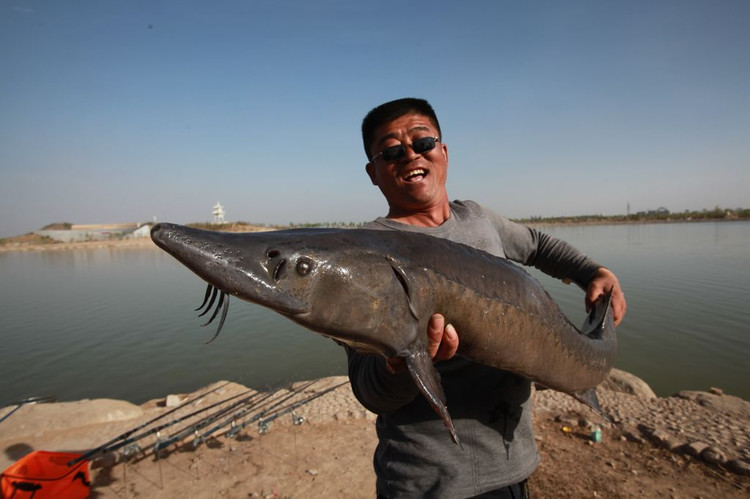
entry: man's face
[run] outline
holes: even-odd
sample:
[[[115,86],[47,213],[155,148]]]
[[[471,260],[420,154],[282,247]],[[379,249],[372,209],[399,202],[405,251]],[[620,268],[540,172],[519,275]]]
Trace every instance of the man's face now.
[[[422,138],[439,136],[439,132],[427,117],[416,114],[407,114],[377,128],[371,146],[373,160],[365,166],[373,184],[378,186],[386,198],[391,209],[401,213],[410,213],[427,209],[448,201],[445,186],[447,177],[448,159],[447,147],[441,142],[437,142],[434,149],[420,153],[415,153],[411,146],[414,141]],[[405,145],[405,154],[394,160],[389,161],[382,156],[376,156],[387,147]]]

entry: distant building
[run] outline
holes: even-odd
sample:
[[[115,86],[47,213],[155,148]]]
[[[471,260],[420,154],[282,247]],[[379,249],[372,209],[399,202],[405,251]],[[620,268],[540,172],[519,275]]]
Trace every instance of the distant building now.
[[[150,236],[151,225],[144,224],[130,234],[124,237],[131,238],[146,238]]]
[[[225,211],[222,205],[218,201],[213,208],[213,224],[225,224]]]

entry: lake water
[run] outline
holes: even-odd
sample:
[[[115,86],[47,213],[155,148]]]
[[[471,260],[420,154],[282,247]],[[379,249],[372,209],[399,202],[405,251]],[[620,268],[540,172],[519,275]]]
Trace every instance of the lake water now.
[[[141,402],[171,393],[192,391],[220,379],[232,379],[252,387],[273,388],[291,381],[346,373],[345,353],[339,346],[263,308],[234,299],[223,332],[213,344],[202,344],[213,335],[215,323],[203,329],[193,309],[200,304],[206,285],[164,252],[154,249],[104,248],[86,250],[0,253],[0,405],[34,395],[55,394],[62,400],[106,397]],[[568,241],[618,273],[628,300],[628,315],[618,331],[620,345],[616,366],[644,378],[662,396],[681,390],[716,387],[750,400],[750,222],[712,223],[545,227],[545,231]],[[584,318],[582,290],[536,274],[576,324]]]

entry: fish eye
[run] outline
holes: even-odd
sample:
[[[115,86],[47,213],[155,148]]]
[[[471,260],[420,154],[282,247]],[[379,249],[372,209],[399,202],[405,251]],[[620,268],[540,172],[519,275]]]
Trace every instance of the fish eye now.
[[[310,258],[302,257],[297,260],[296,269],[297,273],[302,276],[305,276],[309,274],[313,267],[313,262]]]

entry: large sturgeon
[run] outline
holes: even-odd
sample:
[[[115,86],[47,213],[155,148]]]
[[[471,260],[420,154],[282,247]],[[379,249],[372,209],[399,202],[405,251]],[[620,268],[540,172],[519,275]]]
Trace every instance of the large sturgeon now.
[[[458,354],[474,361],[518,374],[547,387],[570,394],[601,413],[594,390],[613,366],[616,349],[616,337],[608,294],[596,302],[580,331],[572,324],[538,282],[519,267],[506,260],[459,243],[415,233],[350,229],[304,229],[254,233],[223,233],[170,224],[156,224],[150,234],[155,243],[209,283],[202,309],[211,310],[218,289],[220,299],[210,323],[223,305],[219,331],[226,315],[229,295],[265,306],[312,330],[344,343],[358,351],[390,357],[402,356],[418,388],[443,419],[454,441],[458,442],[438,374],[425,348],[427,325],[432,313],[441,313],[457,329],[460,339]],[[205,305],[212,288],[211,302]]]

